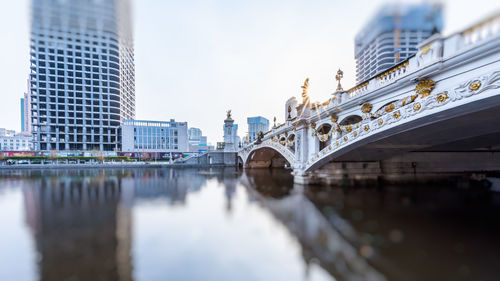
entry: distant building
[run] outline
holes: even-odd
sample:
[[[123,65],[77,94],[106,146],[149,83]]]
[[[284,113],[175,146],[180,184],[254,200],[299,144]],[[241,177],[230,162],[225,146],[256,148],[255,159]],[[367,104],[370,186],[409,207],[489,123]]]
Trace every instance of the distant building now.
[[[189,128],[188,132],[189,140],[190,144],[192,142],[198,144],[199,144],[200,140],[202,136],[202,132],[201,129],[197,128]]]
[[[121,127],[121,134],[122,152],[188,152],[188,133],[187,122],[176,122],[173,118],[169,121],[157,121],[135,120],[125,120]]]
[[[269,120],[263,117],[259,116],[256,117],[249,117],[247,118],[248,128],[248,132],[249,142],[252,142],[257,139],[257,135],[260,130],[264,133],[268,131],[269,129]]]
[[[25,134],[26,135],[31,134],[31,98],[29,93],[31,92],[29,80],[28,82],[28,91],[25,93],[23,98],[21,98],[21,133]]]
[[[14,136],[16,134],[15,130],[8,130],[4,128],[0,128],[0,136]]]
[[[0,128],[0,151],[26,151],[33,150],[32,140],[32,136],[18,133],[12,130],[7,130],[3,128]]]
[[[423,3],[421,4],[392,4],[384,5],[356,36],[355,41],[356,77],[357,83],[362,82],[380,73],[405,60],[417,52],[416,46],[434,33],[441,32],[443,27],[442,6],[438,4]]]
[[[241,138],[238,135],[238,124],[234,124],[233,127],[233,134],[234,138],[233,142],[236,148],[237,147],[238,147],[241,142]]]
[[[192,152],[202,152],[206,151],[213,150],[213,147],[209,146],[207,142],[207,137],[202,135],[202,133],[201,129],[197,128],[189,128],[188,132],[189,138],[189,151]]]
[[[20,106],[21,124],[21,132],[24,132],[25,130],[25,98],[21,98],[20,101]]]
[[[201,136],[200,138],[199,145],[208,145],[208,143],[207,136]]]

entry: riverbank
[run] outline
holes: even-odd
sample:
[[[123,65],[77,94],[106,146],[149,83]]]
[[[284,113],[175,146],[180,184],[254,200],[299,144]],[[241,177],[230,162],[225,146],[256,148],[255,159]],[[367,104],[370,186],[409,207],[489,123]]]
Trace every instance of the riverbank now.
[[[60,157],[56,158],[36,157],[7,157],[0,161],[0,170],[25,169],[84,169],[107,168],[152,168],[175,167],[193,168],[226,167],[237,167],[236,153],[232,152],[215,151],[209,152],[183,159],[179,159],[172,161],[141,161],[133,160],[128,157],[116,157],[99,159],[95,157]]]
[[[109,163],[79,164],[26,164],[4,165],[0,165],[0,170],[6,170],[29,169],[97,169],[130,168],[194,168],[227,167],[234,167],[234,165],[218,164],[195,164],[173,163],[149,162],[135,162],[133,163]]]

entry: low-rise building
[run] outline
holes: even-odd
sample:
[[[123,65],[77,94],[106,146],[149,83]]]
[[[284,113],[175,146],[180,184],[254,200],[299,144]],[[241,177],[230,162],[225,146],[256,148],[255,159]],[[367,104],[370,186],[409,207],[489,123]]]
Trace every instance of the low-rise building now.
[[[7,130],[1,127],[0,132],[0,151],[28,151],[33,150],[32,136],[28,134],[17,133],[12,130]]]
[[[187,122],[176,122],[173,118],[169,121],[130,120],[125,120],[121,127],[121,148],[122,152],[189,152],[188,141],[188,131]]]

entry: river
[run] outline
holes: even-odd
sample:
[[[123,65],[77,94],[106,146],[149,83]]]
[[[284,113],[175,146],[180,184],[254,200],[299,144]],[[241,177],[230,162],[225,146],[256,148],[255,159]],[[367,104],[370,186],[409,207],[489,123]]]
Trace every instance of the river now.
[[[167,169],[139,168],[135,169],[9,170],[0,171],[0,280],[65,280],[69,281],[98,280],[336,280],[396,280],[497,280],[500,261],[500,194],[481,188],[458,188],[454,186],[427,185],[344,187],[296,186],[288,170],[249,170],[244,172],[233,169]]]

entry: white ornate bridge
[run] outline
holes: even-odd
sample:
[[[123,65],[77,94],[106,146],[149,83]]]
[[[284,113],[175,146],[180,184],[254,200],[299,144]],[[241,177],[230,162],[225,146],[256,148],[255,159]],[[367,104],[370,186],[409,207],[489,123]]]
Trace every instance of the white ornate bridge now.
[[[468,29],[445,38],[437,34],[422,43],[414,56],[373,78],[345,91],[340,86],[341,71],[338,72],[339,88],[324,103],[311,102],[307,93],[309,79],[304,82],[301,104],[293,97],[286,103],[285,122],[262,135],[257,141],[243,147],[237,154],[244,167],[290,166],[298,182],[308,182],[313,178],[331,178],[337,176],[345,177],[345,171],[350,170],[350,174],[376,175],[381,173],[434,172],[444,172],[500,170],[500,92],[500,16],[498,14]]]

